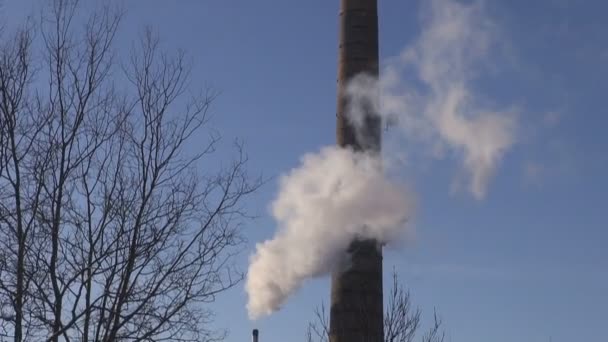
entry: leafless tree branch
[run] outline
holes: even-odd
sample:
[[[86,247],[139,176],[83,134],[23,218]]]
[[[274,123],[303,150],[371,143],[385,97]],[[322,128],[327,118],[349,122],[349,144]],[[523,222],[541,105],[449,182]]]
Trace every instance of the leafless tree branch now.
[[[123,13],[104,6],[84,20],[77,0],[54,0],[38,26],[29,25],[4,40],[0,48],[0,340],[27,341],[217,341],[226,336],[209,328],[213,315],[206,305],[242,280],[242,274],[233,266],[233,258],[243,244],[239,229],[248,217],[243,207],[244,198],[258,189],[262,181],[247,174],[248,158],[239,144],[233,163],[217,170],[198,170],[202,160],[214,153],[220,136],[212,130],[205,141],[201,136],[209,125],[209,109],[217,94],[209,90],[192,96],[188,66],[183,52],[172,54],[164,52],[157,37],[148,29],[133,50],[128,64],[120,64],[113,52],[113,42]],[[114,86],[116,76],[129,81],[125,91]],[[41,44],[34,44],[37,30]]]

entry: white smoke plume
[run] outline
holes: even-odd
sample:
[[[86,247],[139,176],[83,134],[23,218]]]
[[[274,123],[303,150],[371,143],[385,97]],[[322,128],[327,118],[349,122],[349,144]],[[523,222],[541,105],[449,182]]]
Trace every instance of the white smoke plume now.
[[[356,123],[361,122],[363,108],[371,102],[385,120],[397,123],[412,148],[423,150],[428,146],[441,148],[459,157],[468,176],[468,188],[477,199],[483,198],[489,181],[505,152],[514,144],[516,123],[506,110],[486,110],[478,105],[480,101],[470,86],[477,67],[485,61],[492,43],[493,29],[478,3],[466,5],[452,0],[430,0],[419,38],[399,56],[388,61],[379,81],[364,75],[355,78],[348,86],[347,93],[350,98],[349,118]],[[306,279],[329,274],[347,260],[346,250],[354,237],[373,238],[387,243],[399,238],[406,230],[405,222],[412,213],[412,198],[403,186],[387,178],[377,157],[334,147],[326,147],[318,153],[304,156],[301,165],[282,178],[278,195],[272,206],[272,213],[278,224],[278,230],[274,238],[257,245],[255,254],[251,257],[246,287],[249,296],[248,309],[250,317],[255,319],[279,309],[289,295],[298,290]]]
[[[509,110],[481,107],[482,100],[473,90],[471,84],[478,72],[478,68],[488,62],[490,50],[495,43],[495,29],[483,12],[482,4],[478,2],[471,5],[466,5],[450,0],[432,0],[427,3],[421,35],[415,43],[387,62],[379,81],[362,74],[350,83],[347,91],[354,106],[351,111],[353,123],[361,122],[362,111],[358,110],[360,104],[367,101],[373,103],[377,112],[388,122],[395,123],[403,132],[409,147],[424,151],[424,145],[430,145],[430,150],[440,149],[455,154],[461,161],[468,176],[467,186],[476,199],[482,199],[485,195],[489,181],[504,154],[515,142],[516,121]]]
[[[256,253],[251,259],[246,287],[249,294],[248,310],[252,318],[271,313],[279,308],[290,294],[297,290],[306,279],[327,274],[336,268],[345,258],[349,244],[356,238],[373,239],[383,242],[393,241],[402,235],[405,222],[409,215],[412,203],[403,186],[387,179],[384,175],[379,158],[370,155],[336,147],[326,147],[316,154],[304,155],[300,166],[281,178],[279,195],[272,205],[272,212],[278,223],[278,232],[273,239],[257,245]]]

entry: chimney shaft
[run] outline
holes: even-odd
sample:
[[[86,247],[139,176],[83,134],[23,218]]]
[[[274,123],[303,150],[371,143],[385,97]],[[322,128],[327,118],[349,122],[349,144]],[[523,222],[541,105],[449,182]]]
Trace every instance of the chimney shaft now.
[[[252,334],[252,342],[258,342],[259,337],[259,333],[258,329],[253,329]]]
[[[368,111],[365,126],[356,130],[347,118],[348,100],[345,96],[345,87],[353,77],[362,73],[378,78],[379,68],[377,0],[341,0],[340,11],[340,24],[338,74],[337,129],[336,134],[338,146],[379,154],[381,146],[381,121],[377,113]],[[332,276],[330,320],[330,342],[383,342],[382,247],[375,240],[356,240],[351,243],[349,250],[351,262],[347,269],[335,272]]]

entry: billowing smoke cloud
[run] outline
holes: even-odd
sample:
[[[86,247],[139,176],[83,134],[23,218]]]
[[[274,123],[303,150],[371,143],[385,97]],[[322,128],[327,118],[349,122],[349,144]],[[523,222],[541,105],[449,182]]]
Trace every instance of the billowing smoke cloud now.
[[[430,145],[429,150],[441,149],[456,155],[462,162],[468,176],[468,189],[478,200],[484,197],[490,179],[506,151],[514,144],[516,123],[510,111],[480,106],[481,99],[472,90],[471,84],[478,72],[479,67],[487,63],[490,48],[494,45],[494,27],[484,14],[479,3],[467,6],[457,2],[445,0],[431,0],[427,5],[422,33],[413,45],[402,51],[401,55],[388,61],[379,81],[362,74],[351,82],[347,90],[353,104],[352,119],[356,124],[361,121],[362,111],[358,110],[361,103],[371,102],[387,122],[392,122],[402,129],[409,147],[425,151],[425,145]]]
[[[399,56],[388,61],[379,81],[364,75],[355,78],[346,89],[350,99],[349,118],[356,123],[362,122],[363,108],[371,103],[387,122],[396,122],[411,148],[422,150],[439,148],[459,157],[466,172],[468,189],[477,199],[483,198],[489,181],[505,152],[514,144],[515,122],[507,111],[489,110],[479,106],[480,99],[474,94],[470,84],[478,66],[485,61],[492,43],[492,24],[484,17],[479,4],[466,5],[450,0],[431,0],[426,10],[420,37]],[[412,213],[412,198],[401,185],[387,178],[377,157],[334,147],[326,147],[318,153],[304,156],[301,165],[282,178],[277,198],[272,205],[272,213],[278,224],[278,230],[274,238],[257,245],[255,254],[251,258],[246,287],[249,297],[248,308],[251,319],[274,312],[308,278],[326,275],[348,260],[347,249],[353,238],[373,238],[383,242],[392,242],[405,232],[405,222]]]
[[[248,310],[252,318],[275,311],[307,278],[327,274],[344,262],[348,246],[354,238],[375,239],[382,242],[393,241],[401,235],[412,204],[403,186],[385,177],[378,158],[368,154],[356,153],[349,149],[326,147],[320,153],[304,155],[300,166],[281,179],[279,195],[272,205],[272,212],[280,227],[277,235],[271,240],[258,244],[256,254],[252,257],[246,287],[250,296]]]

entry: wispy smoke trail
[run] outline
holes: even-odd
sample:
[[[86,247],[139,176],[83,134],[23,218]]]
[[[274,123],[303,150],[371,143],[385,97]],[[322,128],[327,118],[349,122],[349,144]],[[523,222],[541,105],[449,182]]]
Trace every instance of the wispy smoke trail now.
[[[348,246],[355,238],[372,238],[384,242],[393,241],[401,235],[405,221],[410,213],[411,203],[402,185],[390,181],[384,176],[379,159],[367,154],[356,153],[351,150],[328,146],[316,154],[305,155],[300,166],[281,179],[279,196],[272,205],[272,212],[280,227],[277,235],[271,240],[258,244],[256,254],[252,257],[246,286],[250,296],[248,310],[252,319],[273,312],[308,278],[329,273],[342,262],[346,262],[345,257]]]
[[[515,142],[516,122],[513,115],[508,110],[480,107],[481,99],[475,94],[470,85],[478,72],[478,67],[487,62],[490,48],[495,44],[493,25],[484,14],[479,3],[467,6],[454,1],[442,0],[431,0],[426,10],[422,33],[415,43],[387,62],[379,81],[361,74],[351,82],[347,90],[353,104],[352,119],[355,123],[360,122],[362,112],[358,109],[363,102],[372,102],[377,112],[384,117],[385,121],[395,123],[403,132],[409,148],[424,150],[424,145],[432,145],[430,149],[435,151],[438,147],[459,156],[468,175],[468,189],[478,199],[482,199],[485,195],[489,181],[504,154]]]
[[[477,199],[483,198],[489,181],[505,152],[514,144],[516,123],[507,111],[486,109],[477,105],[480,101],[469,86],[477,66],[486,60],[492,41],[492,25],[483,14],[479,4],[466,5],[450,0],[430,0],[420,37],[398,57],[389,60],[379,81],[364,75],[355,78],[348,86],[347,93],[350,98],[349,118],[356,123],[361,123],[363,108],[371,103],[385,120],[398,123],[411,148],[423,150],[428,146],[439,147],[460,157],[468,176],[468,188]],[[376,157],[336,147],[326,147],[318,153],[305,155],[300,166],[281,179],[278,196],[272,206],[272,213],[278,224],[278,231],[274,238],[257,245],[255,254],[251,258],[246,287],[249,296],[248,309],[251,319],[274,312],[308,278],[326,275],[348,260],[347,249],[353,238],[372,238],[388,243],[405,233],[405,222],[412,213],[411,197],[402,186],[386,177]]]

